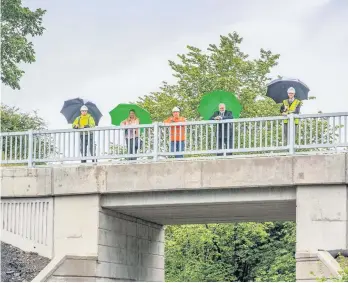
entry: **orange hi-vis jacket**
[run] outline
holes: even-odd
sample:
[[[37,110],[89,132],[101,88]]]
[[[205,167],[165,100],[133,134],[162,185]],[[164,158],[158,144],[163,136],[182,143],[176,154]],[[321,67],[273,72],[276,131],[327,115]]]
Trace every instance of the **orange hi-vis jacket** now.
[[[185,139],[185,132],[186,126],[171,126],[170,129],[170,133],[171,141],[184,141]],[[179,123],[184,122],[187,120],[183,117],[177,117],[179,118],[172,117],[170,117],[163,122],[167,124],[172,123]]]

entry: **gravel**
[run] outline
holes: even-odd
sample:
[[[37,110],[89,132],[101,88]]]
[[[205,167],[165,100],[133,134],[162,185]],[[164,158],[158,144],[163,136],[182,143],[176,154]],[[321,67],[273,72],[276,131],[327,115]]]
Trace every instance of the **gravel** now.
[[[32,281],[45,266],[49,263],[49,259],[41,256],[36,253],[30,252],[25,252],[11,245],[1,242],[1,282],[27,282]]]

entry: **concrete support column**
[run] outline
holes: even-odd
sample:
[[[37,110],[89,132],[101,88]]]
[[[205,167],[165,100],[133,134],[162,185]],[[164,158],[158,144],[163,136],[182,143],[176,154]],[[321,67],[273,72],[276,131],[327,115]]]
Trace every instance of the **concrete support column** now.
[[[94,193],[93,195],[59,196],[54,198],[54,258],[49,264],[33,281],[87,281],[91,282],[106,281],[114,282],[121,281],[140,281],[145,282],[164,281],[164,231],[163,226],[119,213],[112,210],[101,208],[100,203],[100,196]]]
[[[97,276],[119,281],[157,281],[164,282],[164,230],[162,226],[147,221],[124,215],[108,209],[101,209],[99,213],[99,224],[98,257]]]
[[[326,269],[321,265],[317,256],[317,251],[321,250],[348,249],[348,190],[346,185],[314,185],[312,186],[297,186],[296,205],[297,203],[296,212],[296,277],[297,281],[312,281],[321,276],[329,276]]]

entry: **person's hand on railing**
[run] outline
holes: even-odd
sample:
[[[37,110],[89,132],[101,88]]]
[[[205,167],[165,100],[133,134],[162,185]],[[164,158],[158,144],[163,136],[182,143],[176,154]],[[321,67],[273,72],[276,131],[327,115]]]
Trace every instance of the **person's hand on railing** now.
[[[78,129],[79,128],[78,125],[74,125],[73,127],[74,129]]]

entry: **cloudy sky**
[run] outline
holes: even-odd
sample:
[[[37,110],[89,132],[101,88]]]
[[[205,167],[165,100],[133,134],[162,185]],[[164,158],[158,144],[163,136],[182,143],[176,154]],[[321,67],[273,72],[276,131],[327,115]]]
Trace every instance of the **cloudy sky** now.
[[[281,55],[279,65],[272,72],[273,76],[297,77],[304,81],[311,89],[310,95],[317,96],[316,100],[306,102],[303,108],[304,113],[348,111],[348,0],[342,0],[195,0],[131,0],[24,0],[24,4],[32,8],[42,8],[48,10],[43,20],[46,31],[42,37],[33,39],[37,55],[37,62],[23,67],[26,73],[21,82],[21,90],[14,91],[1,85],[2,102],[11,105],[15,105],[26,111],[35,110],[48,121],[49,128],[66,128],[67,124],[60,112],[64,100],[79,96],[96,102],[104,114],[100,125],[110,125],[108,111],[119,103],[131,101],[152,91],[156,91],[163,80],[173,81],[167,59],[175,59],[177,53],[185,53],[185,46],[189,44],[205,49],[209,43],[218,43],[219,35],[237,31],[244,38],[243,51],[248,53],[253,57],[257,57],[260,47]]]

